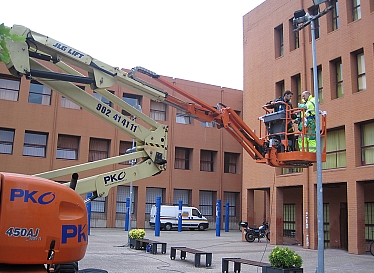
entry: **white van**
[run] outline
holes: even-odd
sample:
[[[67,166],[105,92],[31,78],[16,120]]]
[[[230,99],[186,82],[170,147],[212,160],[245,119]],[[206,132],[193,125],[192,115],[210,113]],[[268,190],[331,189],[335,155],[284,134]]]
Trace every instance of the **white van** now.
[[[196,207],[188,207],[182,206],[182,227],[185,228],[204,230],[209,227],[209,223],[207,219],[200,212]],[[178,228],[179,206],[161,205],[160,212],[160,228],[168,231],[174,228]],[[155,226],[156,218],[156,207],[154,204],[151,209],[150,218],[150,226],[153,227]]]

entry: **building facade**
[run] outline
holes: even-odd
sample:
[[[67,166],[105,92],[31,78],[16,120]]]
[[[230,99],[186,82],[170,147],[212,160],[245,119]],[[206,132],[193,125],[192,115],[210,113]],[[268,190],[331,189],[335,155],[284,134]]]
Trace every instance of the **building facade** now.
[[[347,249],[349,253],[360,254],[365,253],[366,243],[374,238],[374,113],[371,109],[374,105],[374,6],[374,0],[332,0],[329,4],[334,8],[317,20],[315,28],[317,64],[319,109],[327,112],[327,151],[326,162],[322,163],[324,243],[325,247]],[[294,12],[303,9],[310,14],[316,14],[327,7],[326,3],[314,7],[312,0],[267,0],[243,17],[244,83],[243,115],[246,123],[259,130],[256,118],[264,114],[261,108],[268,101],[277,98],[286,90],[291,90],[293,94],[292,102],[294,106],[301,102],[301,93],[305,90],[313,91],[313,68],[311,38],[311,27],[309,26],[298,32],[294,32],[293,18]],[[250,224],[259,224],[266,218],[270,223],[272,244],[294,243],[301,244],[305,248],[317,249],[318,238],[317,225],[317,175],[316,164],[306,169],[293,169],[271,168],[257,164],[244,153],[243,158],[243,219],[247,219]]]
[[[130,188],[132,189],[131,216],[131,227],[148,228],[149,215],[152,205],[156,203],[156,197],[160,196],[162,204],[178,204],[181,199],[184,205],[195,206],[209,219],[212,228],[215,228],[216,200],[222,200],[223,212],[228,201],[230,224],[232,228],[237,228],[241,215],[242,147],[223,129],[218,131],[212,124],[201,123],[192,119],[183,112],[161,103],[153,101],[115,84],[108,90],[160,123],[169,126],[167,170],[158,175],[134,182],[132,187],[128,184],[112,188],[107,198],[98,198],[91,203],[91,227],[124,227],[126,197],[130,197]],[[132,148],[134,144],[130,137],[37,81],[11,76],[4,64],[0,62],[0,104],[2,111],[0,122],[0,171],[27,174],[35,174],[124,154],[128,148]],[[172,83],[209,104],[215,105],[219,102],[229,105],[239,113],[242,114],[242,91],[173,78],[168,78]],[[124,162],[79,173],[79,179],[114,170],[125,168],[136,162]],[[87,86],[82,86],[83,89],[114,109],[125,114],[119,107],[93,91]],[[60,177],[57,182],[69,182],[71,177]],[[159,86],[170,94],[179,97],[172,90]]]

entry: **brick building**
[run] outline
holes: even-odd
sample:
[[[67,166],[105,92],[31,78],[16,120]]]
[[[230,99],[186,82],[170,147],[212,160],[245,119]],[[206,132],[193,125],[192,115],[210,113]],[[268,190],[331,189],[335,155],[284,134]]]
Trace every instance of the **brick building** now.
[[[37,81],[11,76],[3,63],[0,63],[0,105],[2,112],[0,123],[0,171],[28,174],[35,174],[122,154],[133,145],[132,139],[122,131],[113,127]],[[168,163],[167,170],[156,176],[133,182],[132,227],[144,228],[148,226],[149,214],[152,205],[156,203],[156,197],[161,196],[163,204],[177,204],[181,199],[184,205],[196,206],[209,220],[214,229],[216,200],[221,199],[224,206],[229,201],[230,213],[230,225],[236,229],[241,216],[240,194],[242,177],[242,148],[238,143],[234,142],[226,131],[213,128],[212,124],[203,124],[186,116],[180,111],[132,92],[115,84],[109,90],[117,96],[134,106],[140,105],[143,113],[160,122],[169,126]],[[111,189],[107,198],[99,198],[92,202],[91,227],[124,227],[126,197],[130,197],[130,186],[127,184]],[[242,91],[168,77],[174,84],[211,105],[215,105],[219,102],[229,105],[239,113],[242,113]],[[110,171],[129,167],[129,162],[104,167],[79,173],[79,179]],[[85,91],[92,94],[104,103],[108,104],[121,113],[121,108],[92,91],[89,86],[85,86]],[[69,182],[71,177],[60,177],[58,182]],[[173,91],[161,87],[170,94],[176,96]]]
[[[325,247],[347,249],[349,253],[360,254],[365,253],[365,240],[372,240],[374,235],[374,114],[372,110],[374,103],[374,16],[374,0],[359,1],[353,0],[332,0],[333,10],[320,18],[317,23],[318,27],[315,31],[316,37],[318,86],[320,109],[327,112],[327,161],[322,164],[324,227],[324,239]],[[310,14],[316,14],[318,10],[311,0],[267,0],[243,17],[244,73],[244,83],[243,114],[245,122],[252,128],[258,129],[257,120],[253,118],[263,115],[261,108],[266,102],[280,96],[284,90],[290,89],[294,94],[292,101],[294,106],[301,101],[301,93],[305,90],[313,91],[313,70],[310,25],[297,33],[293,32],[293,19],[295,11],[303,9]],[[306,248],[317,249],[317,214],[316,189],[317,177],[315,165],[306,169],[291,169],[271,168],[254,163],[250,157],[244,154],[243,159],[243,186],[242,190],[243,218],[248,220],[250,224],[260,224],[266,217],[270,222],[272,244],[290,243],[300,243]],[[321,12],[326,6],[326,2],[320,5]]]

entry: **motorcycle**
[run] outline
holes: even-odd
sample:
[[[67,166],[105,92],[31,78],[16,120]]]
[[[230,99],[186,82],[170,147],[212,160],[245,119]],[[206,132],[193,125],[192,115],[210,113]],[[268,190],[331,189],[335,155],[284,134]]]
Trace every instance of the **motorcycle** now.
[[[252,228],[248,226],[248,222],[243,222],[240,224],[244,229],[245,238],[247,242],[253,242],[257,238],[259,243],[261,238],[265,238],[265,236],[267,240],[270,241],[270,236],[269,225],[265,220],[259,228]]]

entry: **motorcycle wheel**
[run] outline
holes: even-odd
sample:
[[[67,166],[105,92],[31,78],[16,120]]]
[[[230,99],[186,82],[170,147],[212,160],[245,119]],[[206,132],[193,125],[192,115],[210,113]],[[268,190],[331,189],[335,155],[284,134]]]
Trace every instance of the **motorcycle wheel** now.
[[[266,234],[266,238],[270,243],[270,232],[267,232]]]
[[[253,232],[249,231],[251,232],[247,232],[245,235],[245,238],[247,242],[254,242],[255,238]]]

